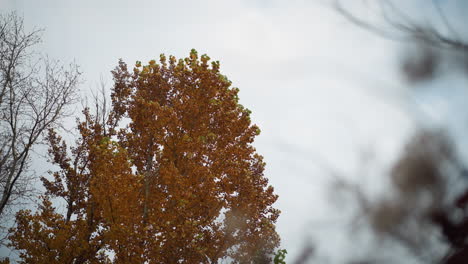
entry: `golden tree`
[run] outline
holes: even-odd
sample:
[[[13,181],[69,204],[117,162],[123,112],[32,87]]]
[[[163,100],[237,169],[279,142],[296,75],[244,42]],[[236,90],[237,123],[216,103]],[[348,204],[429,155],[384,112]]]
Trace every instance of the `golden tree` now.
[[[238,103],[238,88],[231,88],[231,82],[219,72],[219,62],[210,62],[207,55],[199,57],[193,49],[188,58],[178,60],[161,55],[159,64],[153,60],[143,67],[139,61],[131,72],[122,60],[113,72],[115,84],[112,93],[112,109],[104,119],[85,110],[85,120],[79,124],[80,139],[67,155],[67,147],[54,131],[49,133],[50,149],[54,162],[61,170],[53,174],[53,180],[42,179],[47,190],[43,204],[35,214],[22,210],[17,216],[18,225],[10,237],[11,245],[20,251],[23,261],[29,263],[144,263],[216,263],[222,259],[230,259],[239,263],[257,263],[271,260],[270,256],[279,244],[279,237],[274,228],[280,211],[271,207],[277,198],[263,173],[265,164],[251,143],[261,130],[250,122],[250,111]],[[61,216],[52,206],[48,196],[65,198],[67,211]]]

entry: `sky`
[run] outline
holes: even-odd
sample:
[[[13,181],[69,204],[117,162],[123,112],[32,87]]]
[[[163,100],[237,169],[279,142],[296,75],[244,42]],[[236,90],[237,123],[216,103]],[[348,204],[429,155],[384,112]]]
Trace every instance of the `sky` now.
[[[0,0],[1,10],[15,10],[24,17],[26,28],[44,28],[39,51],[66,64],[75,60],[82,72],[81,90],[84,95],[96,90],[102,77],[109,89],[112,84],[110,72],[121,58],[131,65],[137,60],[145,62],[157,58],[162,53],[180,58],[187,56],[192,48],[221,62],[221,70],[240,91],[240,103],[252,111],[252,121],[260,126],[262,133],[254,142],[258,152],[264,156],[267,166],[265,173],[279,197],[275,207],[283,211],[276,225],[282,240],[281,247],[288,250],[287,261],[295,259],[308,242],[315,242],[319,254],[326,255],[337,250],[345,255],[366,253],[353,251],[353,241],[345,229],[351,214],[347,208],[336,203],[338,195],[329,187],[334,177],[345,177],[364,184],[374,192],[385,190],[384,180],[374,175],[382,173],[395,158],[404,141],[415,127],[414,104],[415,98],[425,104],[433,105],[432,92],[410,97],[397,68],[401,45],[381,38],[352,24],[336,12],[326,1],[275,0],[125,1],[66,1]],[[454,108],[435,117],[444,122]],[[430,110],[422,108],[422,115],[431,114]],[[340,263],[339,256],[335,256],[332,263]],[[358,11],[366,7],[352,5]],[[454,91],[453,98],[461,97]]]

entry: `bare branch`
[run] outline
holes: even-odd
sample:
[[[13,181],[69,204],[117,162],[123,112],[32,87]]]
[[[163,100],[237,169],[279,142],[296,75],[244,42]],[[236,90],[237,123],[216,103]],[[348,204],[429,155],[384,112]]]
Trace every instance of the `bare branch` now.
[[[71,64],[67,67],[61,66],[58,61],[54,61],[47,58],[38,58],[33,48],[41,41],[41,30],[25,31],[22,18],[14,13],[0,16],[0,189],[0,219],[4,217],[7,209],[17,202],[31,194],[32,189],[29,182],[31,175],[28,170],[32,151],[46,130],[58,125],[59,121],[66,116],[66,108],[75,102],[80,73],[76,64]]]
[[[351,22],[380,36],[394,41],[405,42],[417,40],[421,41],[429,45],[439,48],[457,51],[465,53],[468,52],[468,43],[461,40],[443,12],[439,4],[433,1],[435,8],[447,29],[452,36],[447,36],[434,27],[427,24],[419,23],[415,21],[393,4],[393,2],[386,0],[379,1],[379,5],[382,17],[387,25],[377,25],[365,18],[361,18],[349,11],[342,5],[340,0],[335,0],[333,6],[338,12]],[[389,30],[383,28],[390,26]]]

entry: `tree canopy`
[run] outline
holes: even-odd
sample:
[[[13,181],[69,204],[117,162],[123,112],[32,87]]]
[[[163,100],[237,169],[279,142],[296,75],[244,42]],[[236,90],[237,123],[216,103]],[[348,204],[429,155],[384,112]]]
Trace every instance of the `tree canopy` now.
[[[271,260],[272,251],[279,245],[279,237],[274,228],[280,211],[272,207],[277,198],[263,173],[265,163],[252,144],[260,129],[251,123],[249,110],[239,104],[238,89],[231,87],[231,83],[219,70],[220,62],[211,62],[209,57],[192,50],[188,58],[180,59],[161,55],[158,63],[152,59],[146,66],[138,61],[132,71],[122,59],[112,73],[115,83],[111,93],[112,106],[109,112],[92,113],[89,109],[84,109],[84,119],[78,122],[79,137],[73,147],[69,147],[55,131],[49,130],[50,153],[52,162],[60,168],[49,177],[42,178],[46,191],[42,198],[42,204],[35,213],[24,209],[17,214],[17,225],[10,236],[11,246],[18,250],[23,263],[216,263],[222,259],[229,259],[239,263],[261,263]],[[66,209],[63,213],[52,205],[55,197],[65,200]]]

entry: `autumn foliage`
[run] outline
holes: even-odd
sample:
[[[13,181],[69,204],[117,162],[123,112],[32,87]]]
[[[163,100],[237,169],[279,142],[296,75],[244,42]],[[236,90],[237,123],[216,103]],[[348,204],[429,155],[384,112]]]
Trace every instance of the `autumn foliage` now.
[[[265,164],[252,145],[255,136],[259,134],[259,127],[251,124],[250,111],[238,104],[238,88],[231,88],[231,82],[219,72],[219,62],[210,62],[207,55],[199,57],[193,49],[188,58],[178,60],[161,55],[159,63],[153,60],[143,67],[139,61],[131,72],[122,60],[113,72],[115,84],[112,90],[112,110],[104,116],[93,114],[87,108],[84,112],[84,119],[78,122],[79,137],[73,147],[68,147],[56,132],[50,131],[49,136],[51,161],[60,168],[49,177],[42,179],[47,192],[42,196],[42,204],[35,213],[24,209],[17,214],[17,227],[11,230],[11,246],[18,250],[23,263],[215,263],[223,259],[244,263],[268,263],[274,250],[280,243],[274,226],[280,211],[271,207],[277,198],[263,173]],[[65,209],[55,209],[52,202],[63,200]]]

